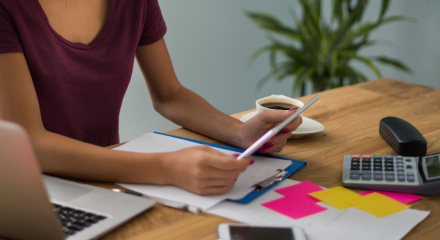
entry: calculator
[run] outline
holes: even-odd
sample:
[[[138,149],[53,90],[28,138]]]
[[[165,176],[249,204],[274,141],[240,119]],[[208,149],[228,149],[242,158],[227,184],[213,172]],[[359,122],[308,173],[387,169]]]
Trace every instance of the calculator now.
[[[358,154],[346,155],[344,156],[342,181],[344,186],[355,188],[411,193],[427,195],[433,195],[440,192],[440,153],[424,156],[403,156]]]

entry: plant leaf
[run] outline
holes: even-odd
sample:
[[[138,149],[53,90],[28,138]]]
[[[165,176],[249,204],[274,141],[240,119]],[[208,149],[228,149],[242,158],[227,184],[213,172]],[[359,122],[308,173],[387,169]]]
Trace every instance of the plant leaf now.
[[[330,73],[330,77],[329,82],[331,82],[332,83],[334,78],[335,78],[336,69],[338,68],[338,51],[337,53],[336,51],[332,53],[331,63],[330,68],[331,69]]]
[[[368,81],[368,80],[365,75],[364,75],[358,71],[354,70],[355,72],[358,76],[358,78],[360,78],[363,82]]]
[[[409,17],[398,15],[394,16],[393,16],[385,18],[380,21],[380,23],[385,24],[383,23],[388,23],[396,21],[406,21],[414,23],[417,23],[417,19],[410,17]]]
[[[377,24],[367,23],[357,28],[359,29],[354,30],[350,33],[343,37],[341,40],[333,49],[338,49],[342,48],[347,45],[350,44],[356,39],[363,36],[365,41],[366,39],[368,34],[378,26]]]
[[[334,33],[333,33],[331,38],[332,44],[330,48],[330,50],[336,49],[335,48],[338,44],[339,46],[339,41],[344,37],[352,26],[356,21],[356,17],[358,17],[354,14],[350,14],[350,16],[347,20],[343,21],[341,25],[338,30]]]
[[[315,11],[314,7],[306,0],[300,0],[300,1],[302,4],[304,11],[305,9],[305,13],[304,17],[306,25],[310,25],[308,27],[310,31],[309,32],[315,33],[311,36],[318,37],[320,34],[319,21],[319,17]]]
[[[355,59],[360,61],[367,65],[376,75],[379,78],[383,77],[382,76],[380,71],[376,65],[369,59],[365,57],[359,56],[357,55],[355,51],[352,51],[343,50],[339,51],[339,54],[344,56],[348,56]]]
[[[301,85],[313,74],[314,70],[313,68],[304,66],[300,68],[295,72],[295,78],[293,82],[292,96],[293,95],[295,94],[298,87],[299,86]]]
[[[315,11],[318,16],[321,16],[321,7],[322,3],[321,5],[321,0],[315,0],[314,3],[314,7]]]
[[[269,51],[274,47],[271,45],[266,45],[260,48],[255,52],[252,54],[248,61],[248,64],[250,64],[254,62],[261,54],[267,51]]]
[[[344,46],[344,49],[348,50],[357,51],[362,48],[374,45],[380,45],[378,44],[382,41],[378,40],[367,40],[368,36],[365,36],[363,40],[358,43],[352,43],[348,45]]]
[[[346,66],[346,69],[345,70],[347,74],[348,79],[349,79],[351,84],[354,84],[362,82],[362,80],[350,66]]]
[[[287,56],[301,62],[305,64],[312,64],[313,62],[313,60],[305,55],[304,53],[296,49],[295,47],[287,45],[284,44],[274,38],[270,36],[268,36],[269,39],[272,43],[272,47],[282,52]]]
[[[343,22],[343,4],[344,0],[334,0],[333,3],[333,11],[331,19],[331,22],[333,22],[336,17],[340,24]]]
[[[384,64],[390,65],[407,73],[411,75],[413,72],[411,69],[402,62],[398,60],[390,58],[383,56],[379,56],[381,57],[374,57],[373,59],[380,62]]]
[[[364,10],[368,2],[368,0],[358,0],[358,4],[355,10],[356,12],[357,18],[357,22],[360,22],[362,19],[363,15],[365,11]]]
[[[376,23],[368,23],[364,24],[352,32],[343,37],[338,44],[334,45],[332,49],[335,49],[342,48],[346,45],[351,43],[357,38],[364,36],[366,40],[368,34],[372,31],[386,23],[388,23],[396,21],[413,21],[413,18],[410,18],[402,16],[393,16],[383,19],[382,19]]]
[[[381,9],[379,17],[379,20],[381,20],[387,11],[390,1],[391,0],[382,0]]]
[[[304,22],[300,21],[295,11],[291,9],[289,9],[290,14],[294,20],[297,25],[301,43],[303,47],[303,50],[310,53],[312,57],[312,58],[318,55],[318,51],[316,43],[316,38],[313,38],[306,24]],[[312,40],[316,44],[311,44]],[[311,40],[312,37],[313,39]]]
[[[305,82],[310,81],[313,85],[314,91],[367,81],[366,76],[350,65],[351,61],[359,61],[373,71],[377,77],[381,77],[381,71],[376,65],[387,64],[409,73],[412,72],[406,65],[399,61],[385,56],[368,57],[357,54],[361,48],[379,44],[378,41],[372,41],[368,39],[372,32],[385,24],[398,21],[415,21],[415,19],[397,15],[389,17],[385,17],[390,4],[390,0],[382,0],[378,19],[374,22],[361,22],[369,0],[334,0],[331,19],[329,23],[324,17],[321,8],[322,0],[299,0],[301,14],[299,18],[296,12],[291,9],[289,11],[294,21],[294,27],[286,25],[273,16],[265,13],[246,12],[246,14],[256,25],[270,33],[268,37],[270,44],[258,49],[251,57],[249,61],[253,61],[267,51],[271,70],[258,82],[257,87],[259,89],[272,78],[276,81],[282,81],[293,74],[292,93],[296,93],[300,87],[303,93]],[[277,36],[288,37],[288,42],[278,40]],[[349,83],[344,82],[349,79]],[[281,60],[284,62],[276,62]]]
[[[359,56],[355,56],[354,58],[364,63],[368,66],[369,66],[371,70],[375,73],[378,78],[381,78],[382,76],[381,72],[378,68],[378,67],[374,65],[372,61],[367,58]]]
[[[269,60],[271,68],[271,69],[275,69],[276,67],[276,52],[277,54],[276,50],[273,49],[270,51]]]
[[[259,81],[256,86],[256,90],[260,90],[264,85],[265,84],[277,73],[278,69],[274,69],[267,74],[260,80]]]
[[[249,17],[257,26],[264,29],[278,34],[283,35],[295,40],[295,39],[299,39],[298,32],[295,30],[280,23],[278,19],[269,14],[245,11],[245,15]]]

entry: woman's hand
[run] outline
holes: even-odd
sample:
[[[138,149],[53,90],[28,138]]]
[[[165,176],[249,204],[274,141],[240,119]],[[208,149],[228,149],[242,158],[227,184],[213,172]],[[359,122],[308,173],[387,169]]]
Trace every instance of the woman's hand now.
[[[254,117],[249,120],[242,125],[241,130],[242,148],[246,148],[253,144],[253,143],[269,130],[271,129],[286,119],[296,111],[296,109],[293,109],[289,111],[278,110],[272,111],[263,111],[259,113]],[[281,131],[260,148],[259,152],[262,153],[278,152],[282,150],[286,143],[288,138],[291,136],[291,132],[298,128],[302,122],[302,118],[299,116],[293,121],[289,124]]]
[[[174,185],[191,192],[201,195],[216,195],[223,194],[230,190],[234,185],[240,173],[245,171],[248,165],[252,164],[254,160],[247,158],[238,161],[235,156],[230,156],[217,151],[206,145],[193,147],[169,153],[166,155],[164,163],[167,170],[166,178],[168,184]]]

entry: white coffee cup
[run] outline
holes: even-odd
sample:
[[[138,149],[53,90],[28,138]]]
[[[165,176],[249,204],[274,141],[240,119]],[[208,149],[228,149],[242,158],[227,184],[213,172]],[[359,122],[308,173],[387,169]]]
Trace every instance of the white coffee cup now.
[[[274,103],[273,105],[279,105],[275,103],[281,103],[279,104],[283,106],[283,107],[292,106],[304,107],[304,102],[282,95],[273,95],[266,97],[256,100],[256,108],[257,112],[266,111],[275,111],[275,109],[271,109],[267,107],[266,107],[262,105],[267,105],[271,103]]]

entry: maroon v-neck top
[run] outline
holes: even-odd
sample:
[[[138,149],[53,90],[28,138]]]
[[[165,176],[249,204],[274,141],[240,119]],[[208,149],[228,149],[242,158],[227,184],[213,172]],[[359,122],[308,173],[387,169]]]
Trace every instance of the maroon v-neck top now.
[[[151,44],[161,39],[167,30],[157,0],[111,0],[108,17],[104,27],[93,41],[87,45],[80,43],[73,43],[65,39],[53,30],[38,0],[0,0],[0,53],[19,52],[23,53],[27,61],[38,98],[43,124],[47,130],[82,141],[102,146],[106,146],[118,143],[119,139],[118,127],[120,110],[123,98],[131,78],[136,50],[137,46]]]

